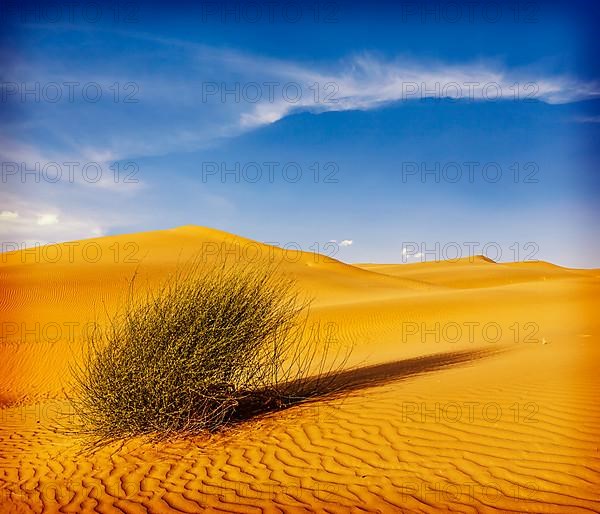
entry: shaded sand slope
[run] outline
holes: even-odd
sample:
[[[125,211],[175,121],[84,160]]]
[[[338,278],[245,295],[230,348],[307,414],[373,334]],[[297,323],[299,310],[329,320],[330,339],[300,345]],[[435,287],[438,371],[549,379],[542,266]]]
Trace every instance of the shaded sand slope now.
[[[599,322],[600,284],[597,270],[571,270],[545,263],[499,264],[485,261],[404,265],[347,265],[326,257],[284,251],[225,233],[199,227],[183,227],[171,230],[89,240],[101,248],[101,258],[92,263],[77,254],[53,262],[17,252],[1,257],[3,341],[0,351],[0,396],[4,402],[0,432],[0,512],[9,512],[383,512],[600,512],[600,421],[598,364],[600,356]],[[342,393],[257,419],[213,439],[196,438],[150,446],[137,440],[81,458],[79,441],[58,428],[69,425],[68,364],[78,357],[80,325],[98,316],[98,310],[115,308],[132,273],[137,269],[141,280],[153,285],[191,255],[200,253],[208,260],[223,257],[215,248],[223,248],[243,263],[253,248],[261,259],[276,259],[285,271],[297,277],[301,288],[316,299],[310,316],[318,327],[329,326],[324,345],[354,348],[347,367],[336,378]],[[34,325],[74,323],[73,337],[63,328],[59,335],[30,328]],[[117,248],[136,252],[132,263],[114,255]],[[29,336],[18,326],[28,323]]]

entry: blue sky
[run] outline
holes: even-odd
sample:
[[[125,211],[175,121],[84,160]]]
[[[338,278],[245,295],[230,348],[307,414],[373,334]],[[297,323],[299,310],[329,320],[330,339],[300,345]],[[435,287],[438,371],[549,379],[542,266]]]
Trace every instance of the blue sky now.
[[[276,2],[258,2],[142,3],[13,3],[3,11],[0,143],[2,182],[0,197],[0,234],[2,242],[44,243],[192,224],[205,225],[292,248],[321,249],[346,262],[417,262],[429,251],[429,260],[486,248],[488,256],[505,261],[533,257],[569,266],[598,267],[597,193],[599,189],[600,69],[594,29],[600,20],[597,10],[583,3],[535,2]]]

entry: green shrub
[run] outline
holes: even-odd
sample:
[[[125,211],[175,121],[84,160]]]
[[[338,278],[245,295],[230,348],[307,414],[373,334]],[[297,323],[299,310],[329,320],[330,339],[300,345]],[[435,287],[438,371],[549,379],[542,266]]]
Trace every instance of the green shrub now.
[[[74,407],[81,422],[81,431],[101,441],[152,433],[162,437],[172,433],[214,431],[239,420],[309,398],[325,385],[309,375],[316,354],[308,349],[304,334],[307,322],[308,303],[299,296],[293,280],[279,273],[272,267],[219,266],[209,268],[193,265],[178,272],[158,288],[140,296],[131,292],[122,312],[108,323],[106,328],[95,330],[87,336],[86,353],[81,364],[74,369],[75,385]]]

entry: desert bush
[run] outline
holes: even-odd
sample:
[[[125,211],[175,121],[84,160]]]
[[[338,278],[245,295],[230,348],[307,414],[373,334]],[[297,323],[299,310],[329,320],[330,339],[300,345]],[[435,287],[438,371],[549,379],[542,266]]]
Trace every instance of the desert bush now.
[[[327,378],[333,376],[332,367],[324,371],[325,353],[319,357],[317,381],[314,376],[316,353],[305,337],[309,303],[299,295],[293,280],[272,267],[207,266],[189,265],[178,271],[157,288],[150,288],[140,296],[133,280],[123,308],[103,329],[98,328],[87,335],[85,356],[73,370],[75,381],[74,406],[80,420],[80,431],[102,441],[149,433],[163,437],[173,433],[214,431],[246,418],[307,399],[327,388]]]

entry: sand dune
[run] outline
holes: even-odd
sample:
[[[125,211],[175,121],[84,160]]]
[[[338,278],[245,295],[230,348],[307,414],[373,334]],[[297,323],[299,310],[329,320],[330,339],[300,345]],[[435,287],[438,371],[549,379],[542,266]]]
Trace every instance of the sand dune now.
[[[0,512],[20,512],[490,512],[576,513],[600,511],[600,418],[599,343],[600,271],[567,269],[544,262],[500,264],[481,259],[405,265],[363,264],[353,266],[322,256],[279,249],[217,230],[190,226],[169,230],[108,237],[0,255],[2,338],[0,349]],[[296,276],[303,291],[314,299],[311,318],[319,327],[329,326],[332,344],[354,347],[350,359],[337,378],[344,386],[339,394],[250,421],[225,434],[208,439],[199,437],[150,445],[138,439],[82,457],[80,441],[64,431],[69,425],[69,364],[77,360],[85,324],[116,308],[134,271],[142,283],[155,284],[194,254],[212,262],[228,253],[230,260],[276,260],[283,271]]]
[[[391,276],[421,280],[425,280],[438,285],[461,288],[477,288],[518,283],[561,278],[574,278],[578,276],[585,277],[590,275],[594,276],[594,270],[578,270],[565,268],[541,261],[514,262],[508,263],[497,263],[482,256],[465,257],[455,261],[446,261],[426,262],[414,264],[356,264],[359,268]],[[600,271],[596,270],[595,276],[600,276]]]

